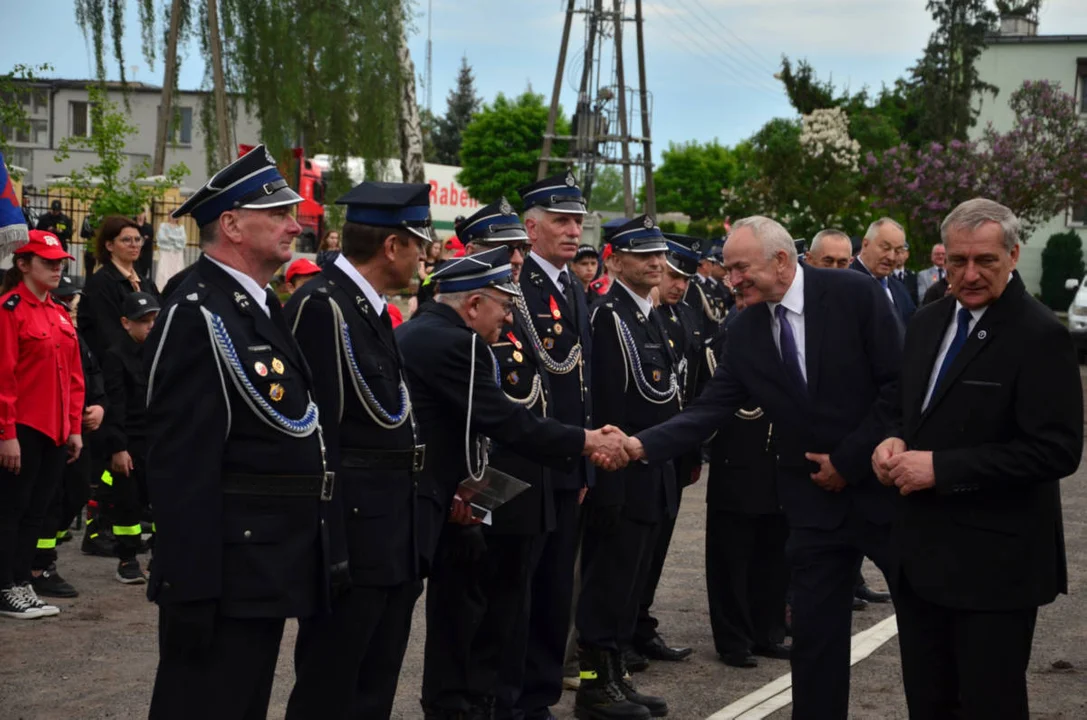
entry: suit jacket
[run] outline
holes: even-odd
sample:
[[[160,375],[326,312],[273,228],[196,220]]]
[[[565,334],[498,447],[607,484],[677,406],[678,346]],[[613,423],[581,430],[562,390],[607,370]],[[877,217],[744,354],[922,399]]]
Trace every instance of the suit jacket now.
[[[668,342],[660,309],[655,309],[652,317],[645,317],[627,290],[615,281],[605,301],[595,309],[592,322],[593,332],[594,404],[599,422],[614,425],[631,435],[663,422],[677,413],[681,406],[681,390],[669,399],[657,398],[647,399],[643,393],[668,390],[678,363],[678,356]],[[596,486],[588,496],[590,504],[597,506],[623,506],[626,517],[642,522],[657,522],[676,515],[678,508],[675,468],[669,457],[661,457],[650,463],[632,463],[618,472],[598,471]],[[631,334],[627,343],[621,340],[622,326]],[[635,352],[636,356],[628,357],[627,352]]]
[[[326,263],[320,274],[296,292],[284,308],[289,324],[314,373],[315,398],[320,408],[329,463],[337,471],[337,484],[327,519],[337,547],[346,554],[333,560],[333,566],[347,561],[352,584],[363,586],[394,586],[418,577],[415,529],[415,479],[412,470],[413,450],[418,442],[410,416],[395,428],[382,427],[373,418],[381,410],[399,418],[402,409],[401,384],[405,373],[396,339],[356,282],[333,263]],[[380,455],[385,466],[373,467],[373,459]],[[341,322],[345,324],[348,343],[343,340]],[[386,425],[397,424],[382,417]]]
[[[472,471],[480,471],[474,449],[483,435],[499,444],[513,447],[522,455],[568,473],[579,463],[584,445],[584,429],[563,424],[552,418],[538,418],[527,408],[510,400],[502,391],[493,357],[485,341],[466,325],[452,307],[432,301],[394,331],[405,358],[405,366],[422,437],[426,445],[426,465],[418,480],[420,554],[427,567],[431,563],[458,484],[467,477],[466,434],[470,434],[468,444],[472,449]],[[469,418],[469,381],[472,376],[474,381]],[[472,369],[473,343],[475,348],[474,375]]]
[[[520,278],[520,284],[529,318],[521,318],[525,331],[530,323],[542,345],[533,347],[538,354],[546,353],[557,362],[565,360],[577,342],[581,344],[581,363],[566,374],[549,373],[550,386],[554,402],[554,417],[563,423],[588,428],[596,427],[594,416],[590,380],[592,376],[592,337],[588,306],[583,288],[574,275],[570,274],[572,290],[576,307],[571,308],[562,294],[530,253],[525,259]],[[578,490],[585,486],[592,486],[596,470],[586,457],[569,471],[552,471],[552,483],[555,490]],[[553,300],[561,316],[558,320],[554,319],[551,305]]]
[[[662,305],[657,308],[663,318],[662,322],[676,357],[684,362],[681,371],[677,372],[683,396],[683,405],[689,404],[697,396],[708,379],[710,374],[707,361],[700,319],[694,310],[683,301],[671,306]],[[702,465],[702,453],[700,448],[690,451],[675,460],[677,486],[682,488],[692,484],[698,477],[692,473]]]
[[[711,456],[706,496],[707,505],[713,510],[723,510],[748,515],[780,514],[781,510],[777,495],[775,450],[772,438],[773,424],[763,410],[750,402],[747,407],[741,408],[725,420],[720,430],[711,442]]]
[[[939,269],[935,266],[931,266],[918,273],[918,292],[921,298],[924,298],[926,292],[933,284],[940,280]]]
[[[910,299],[908,290],[904,284],[891,276],[888,280],[888,288],[893,298],[895,311],[900,321],[903,332],[916,310],[916,302]],[[875,280],[876,278],[871,273],[858,259],[854,259],[850,266],[851,269],[858,271]],[[886,292],[883,296],[886,300]]]
[[[903,277],[899,279],[897,275],[892,274],[892,277],[905,285],[911,299],[916,307],[920,306],[921,296],[918,290],[918,273],[906,267],[903,271]]]
[[[284,482],[284,476],[322,477],[321,442],[309,405],[314,386],[310,370],[288,329],[267,316],[236,280],[205,257],[201,258],[160,316],[143,350],[148,382],[147,420],[149,445],[146,478],[157,529],[154,561],[147,596],[161,605],[209,600],[217,600],[221,614],[237,617],[306,617],[327,606],[328,575],[327,534],[321,519],[321,501],[317,494],[261,493],[260,482]],[[248,475],[249,492],[225,492],[229,476]],[[212,335],[228,339],[236,362],[227,362]],[[297,428],[293,435],[278,424],[281,419]]]
[[[914,592],[934,603],[957,608],[992,611],[1034,607],[1052,601],[1057,593],[1068,592],[1058,480],[1076,471],[1083,445],[1083,401],[1078,361],[1069,333],[1052,312],[1028,294],[1017,274],[997,301],[988,307],[936,390],[926,410],[921,409],[943,337],[956,312],[956,300],[951,296],[922,309],[906,336],[901,387],[900,435],[911,449],[932,451],[936,487],[900,498],[891,546]]]
[[[740,408],[752,401],[774,419],[774,442],[777,449],[778,496],[791,526],[836,529],[854,507],[872,522],[887,523],[892,517],[892,492],[878,483],[871,471],[871,453],[884,434],[901,361],[900,330],[881,286],[858,274],[804,267],[804,304],[807,394],[797,391],[788,377],[773,338],[770,309],[764,302],[747,308],[730,323],[721,363],[699,397],[675,419],[638,434],[650,461],[675,455],[699,444]],[[849,486],[840,493],[831,493],[820,488],[809,478],[816,466],[804,458],[805,452],[826,453]]]

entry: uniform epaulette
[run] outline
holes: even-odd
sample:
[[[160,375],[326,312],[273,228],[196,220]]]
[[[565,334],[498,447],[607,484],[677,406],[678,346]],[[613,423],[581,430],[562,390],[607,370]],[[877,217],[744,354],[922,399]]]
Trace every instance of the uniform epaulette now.
[[[3,307],[9,311],[13,311],[21,301],[21,297],[17,294],[13,294],[3,303]]]
[[[208,291],[207,285],[204,283],[198,283],[196,288],[190,292],[186,293],[179,304],[200,303],[206,298]]]

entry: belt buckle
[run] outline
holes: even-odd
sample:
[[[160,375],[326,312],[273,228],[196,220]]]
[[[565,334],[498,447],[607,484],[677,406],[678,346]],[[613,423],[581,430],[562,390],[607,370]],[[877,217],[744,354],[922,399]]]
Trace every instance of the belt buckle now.
[[[417,473],[423,471],[425,464],[425,457],[426,445],[422,444],[414,447],[412,461],[412,471]]]
[[[334,487],[335,473],[336,472],[330,471],[323,472],[320,496],[320,500],[327,502],[331,500]]]

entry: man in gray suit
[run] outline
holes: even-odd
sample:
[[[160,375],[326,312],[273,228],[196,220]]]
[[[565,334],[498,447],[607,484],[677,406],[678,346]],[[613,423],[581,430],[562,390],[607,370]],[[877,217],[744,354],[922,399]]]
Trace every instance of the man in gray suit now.
[[[920,272],[917,279],[918,287],[918,294],[920,298],[924,298],[926,292],[932,285],[946,277],[945,265],[946,257],[946,249],[943,243],[938,243],[932,247],[931,254],[932,266]]]

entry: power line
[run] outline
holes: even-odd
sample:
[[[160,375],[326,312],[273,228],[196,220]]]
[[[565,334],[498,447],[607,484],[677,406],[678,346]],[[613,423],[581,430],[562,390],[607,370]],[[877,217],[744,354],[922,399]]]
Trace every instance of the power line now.
[[[759,69],[772,75],[777,72],[776,68],[766,62],[751,45],[707,9],[700,0],[691,0],[702,9],[705,14],[719,26],[730,36],[735,40],[741,50],[746,50],[745,54],[752,60]]]

